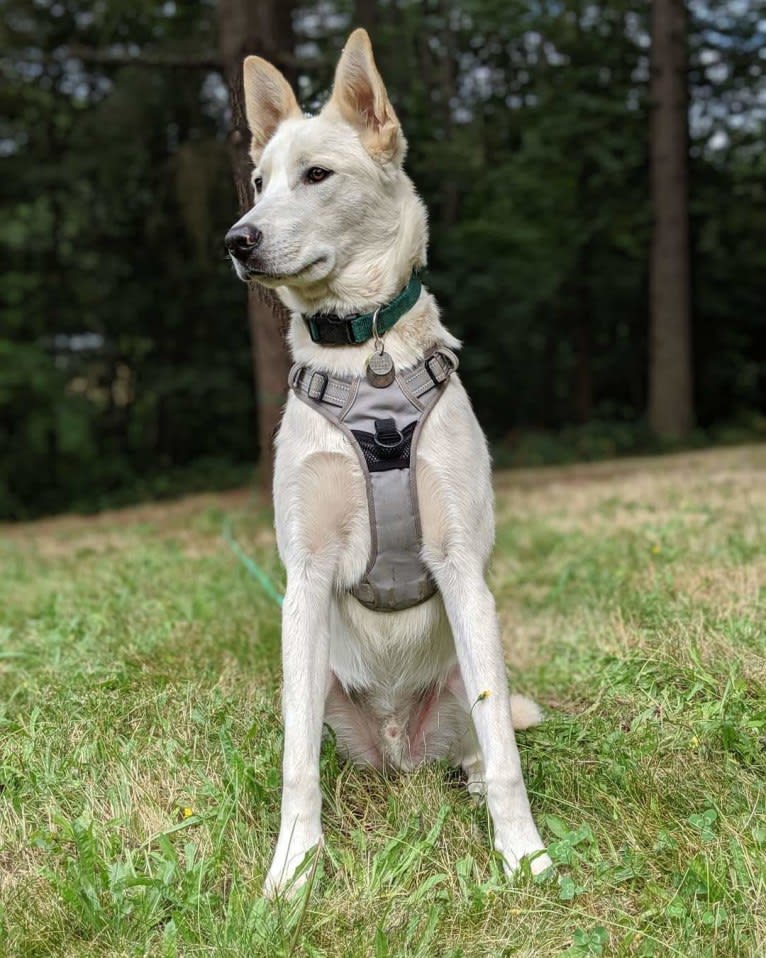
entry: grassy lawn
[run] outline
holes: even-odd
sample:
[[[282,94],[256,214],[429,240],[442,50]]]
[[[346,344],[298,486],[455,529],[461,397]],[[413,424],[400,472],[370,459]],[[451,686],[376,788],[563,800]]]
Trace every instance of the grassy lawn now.
[[[498,474],[498,546],[491,575],[504,628],[512,685],[545,705],[548,721],[518,737],[534,811],[558,871],[554,878],[507,883],[490,848],[486,810],[472,804],[454,774],[439,765],[393,781],[340,766],[328,742],[323,755],[326,845],[310,895],[276,905],[260,899],[260,888],[277,830],[279,786],[278,612],[220,537],[223,519],[232,516],[240,542],[280,579],[267,513],[250,507],[247,493],[204,496],[84,519],[68,517],[0,529],[0,955],[5,956],[446,956],[761,956],[766,948],[766,447],[744,447],[657,459]]]

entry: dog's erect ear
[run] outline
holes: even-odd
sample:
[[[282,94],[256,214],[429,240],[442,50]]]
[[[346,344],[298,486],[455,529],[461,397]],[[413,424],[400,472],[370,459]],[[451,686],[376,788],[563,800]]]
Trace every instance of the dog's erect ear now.
[[[402,163],[406,150],[406,143],[396,114],[388,98],[385,86],[376,66],[369,36],[365,30],[360,28],[351,34],[341,54],[336,70],[332,96],[325,108],[326,112],[337,111],[341,117],[358,131],[362,144],[372,157],[382,162]]]
[[[246,117],[252,136],[250,153],[253,161],[257,163],[264,148],[281,122],[289,117],[301,117],[302,113],[292,89],[280,71],[267,61],[257,56],[248,56],[244,62],[244,88]]]

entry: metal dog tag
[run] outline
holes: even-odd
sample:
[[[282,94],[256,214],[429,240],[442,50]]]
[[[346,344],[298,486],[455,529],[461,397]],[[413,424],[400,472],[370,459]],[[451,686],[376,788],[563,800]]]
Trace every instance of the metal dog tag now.
[[[383,340],[378,331],[378,318],[380,311],[380,306],[375,312],[372,319],[372,329],[374,344],[374,351],[367,361],[366,377],[372,386],[378,388],[384,388],[390,385],[395,379],[395,367],[392,358],[385,352]]]
[[[366,378],[373,387],[380,388],[384,388],[390,385],[395,379],[395,368],[394,363],[390,355],[381,350],[380,352],[376,351],[369,357],[366,370]]]

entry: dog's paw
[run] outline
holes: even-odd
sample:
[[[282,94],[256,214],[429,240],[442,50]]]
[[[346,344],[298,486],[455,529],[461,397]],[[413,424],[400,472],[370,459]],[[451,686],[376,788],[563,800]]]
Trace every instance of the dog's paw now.
[[[503,857],[504,869],[508,876],[512,876],[517,873],[522,861],[527,859],[532,876],[540,875],[548,869],[552,868],[553,864],[538,833],[533,824],[531,827],[522,830],[503,842],[496,842],[497,849]]]
[[[540,847],[516,853],[503,853],[503,861],[505,873],[510,877],[518,875],[522,861],[527,861],[532,875],[539,876],[553,867],[553,863],[542,845]]]
[[[307,882],[309,875],[309,869],[303,869],[298,875],[296,872],[301,862],[293,868],[293,872],[289,872],[284,868],[270,869],[265,878],[263,888],[263,894],[265,898],[273,900],[277,898],[293,898]]]
[[[286,851],[281,848],[282,842],[278,842],[274,858],[264,881],[263,893],[266,898],[273,899],[279,897],[294,897],[309,880],[316,866],[318,857],[321,853],[322,842],[321,837],[313,841],[297,842],[294,837]]]
[[[553,869],[553,863],[551,859],[544,849],[532,853],[528,853],[526,856],[529,862],[531,871],[533,876],[539,876]]]

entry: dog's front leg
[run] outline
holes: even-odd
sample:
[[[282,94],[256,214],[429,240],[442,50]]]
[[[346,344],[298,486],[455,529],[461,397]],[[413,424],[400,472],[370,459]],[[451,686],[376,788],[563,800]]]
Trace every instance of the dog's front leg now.
[[[281,822],[275,855],[265,881],[265,894],[270,897],[288,889],[293,893],[307,880],[308,870],[293,880],[295,872],[304,860],[307,853],[321,843],[321,798],[319,780],[319,757],[329,671],[329,608],[331,599],[332,561],[330,556],[317,555],[295,568],[288,568],[288,580],[283,609],[282,644],[284,741]]]
[[[459,553],[444,556],[432,566],[454,635],[457,656],[485,766],[487,804],[493,821],[495,846],[502,855],[508,872],[514,872],[522,857],[542,852],[544,846],[532,817],[513,729],[506,673],[494,600],[485,582],[482,570],[474,556]],[[531,862],[532,873],[539,873],[552,863],[546,854],[537,854]]]

